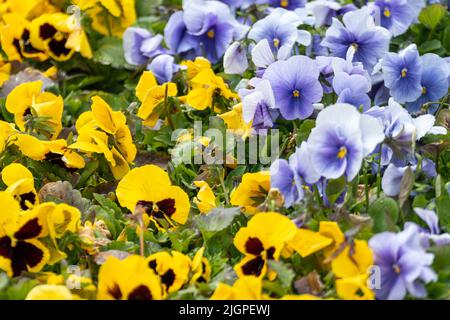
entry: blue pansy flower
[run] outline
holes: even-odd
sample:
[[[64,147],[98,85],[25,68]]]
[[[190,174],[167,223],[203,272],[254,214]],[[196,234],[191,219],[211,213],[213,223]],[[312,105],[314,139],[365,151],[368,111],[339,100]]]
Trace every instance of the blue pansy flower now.
[[[366,9],[358,9],[360,10],[351,11],[344,14],[342,23],[336,18],[332,18],[332,25],[327,29],[325,37],[322,42],[322,45],[329,48],[334,56],[342,58],[346,58],[348,52],[351,47],[354,52],[354,60],[361,62],[366,70],[371,71],[373,67],[378,61],[388,50],[391,35],[388,30],[382,27],[376,26],[373,18]]]
[[[384,140],[383,128],[376,118],[362,114],[352,105],[339,103],[332,106],[327,107],[320,112],[316,121],[316,127],[312,130],[308,140],[308,144],[311,155],[311,160],[316,171],[326,178],[331,179],[336,179],[345,175],[349,181],[353,179],[360,170],[363,158],[371,153],[376,147],[380,143]]]
[[[397,101],[401,103],[415,101],[421,94],[422,88],[421,83],[422,69],[422,65],[416,45],[412,44],[398,53],[387,53],[384,57],[382,63],[382,69],[385,86],[390,89],[390,94]]]

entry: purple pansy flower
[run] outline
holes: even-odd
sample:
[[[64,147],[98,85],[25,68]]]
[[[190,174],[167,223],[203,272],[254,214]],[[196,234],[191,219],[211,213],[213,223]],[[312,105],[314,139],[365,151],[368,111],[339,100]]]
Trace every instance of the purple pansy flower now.
[[[357,74],[350,75],[346,73],[341,71],[341,72],[336,73],[333,79],[333,88],[338,96],[337,102],[342,103],[348,103],[358,108],[362,108],[363,110],[367,110],[370,106],[370,98],[366,93],[371,89],[371,85],[367,78],[361,75]]]
[[[421,94],[422,89],[421,84],[422,65],[416,45],[412,44],[398,53],[387,53],[384,57],[382,63],[382,67],[385,86],[390,89],[390,94],[397,101],[401,103],[415,101]]]
[[[331,179],[336,179],[345,174],[349,181],[353,179],[360,170],[363,158],[372,152],[375,148],[384,138],[383,129],[379,122],[375,118],[360,113],[354,106],[347,104],[336,104],[326,108],[319,113],[316,122],[316,126],[312,131],[307,142],[311,153],[311,160],[316,171],[326,178]]]
[[[298,30],[297,26],[302,22],[299,16],[293,12],[280,9],[272,11],[269,15],[255,23],[248,34],[248,38],[253,40],[257,43],[264,39],[266,39],[272,51],[277,58],[284,59],[289,56],[294,45],[298,40],[304,37],[300,37],[307,31]]]
[[[280,7],[289,10],[293,10],[299,8],[305,7],[306,1],[307,0],[268,0],[268,4],[273,7]]]
[[[149,59],[154,57],[167,51],[162,46],[163,36],[158,34],[159,35],[154,35],[147,30],[142,28],[134,27],[130,27],[125,30],[123,37],[123,44],[125,59],[129,64],[136,65],[141,65],[147,63]]]
[[[406,170],[409,168],[415,172],[415,166],[410,166],[398,167],[391,163],[388,166],[384,172],[381,183],[382,189],[387,196],[394,197],[398,195],[400,191],[401,183],[402,179],[405,174]]]
[[[245,33],[248,27],[238,23],[232,14],[229,7],[224,3],[216,1],[192,0],[188,0],[183,2],[183,11],[174,13],[170,18],[164,30],[164,38],[166,43],[171,50],[176,53],[181,54],[186,58],[193,58],[196,56],[204,56],[213,63],[217,62],[225,52],[226,49],[233,39],[240,39]]]
[[[329,48],[334,56],[344,58],[345,59],[350,48],[355,51],[354,56],[355,61],[363,62],[364,68],[370,72],[379,59],[388,51],[391,34],[383,27],[376,26],[373,19],[367,10],[363,9],[358,10],[351,11],[344,14],[342,24],[338,19],[334,18],[331,26],[327,29],[325,38],[322,42],[322,45]]]
[[[270,65],[264,73],[263,78],[269,80],[273,90],[276,102],[276,106],[280,111],[281,115],[288,120],[308,118],[314,111],[313,103],[319,102],[323,94],[323,90],[319,80],[319,70],[316,62],[305,56],[294,56],[284,61],[277,61]]]
[[[406,104],[407,109],[411,112],[418,112],[424,103],[439,101],[448,91],[449,85],[450,67],[446,61],[435,54],[429,53],[421,57],[422,67],[423,68],[420,81],[421,93],[417,100]]]
[[[421,9],[425,7],[425,0],[375,0],[375,2],[370,4],[371,9],[373,9],[376,16],[379,17],[380,25],[389,30],[394,37],[402,34],[407,31],[407,30],[412,23],[416,21]]]
[[[424,284],[437,280],[437,276],[431,267],[434,257],[434,255],[425,251],[421,244],[421,239],[415,228],[408,228],[397,234],[390,232],[385,232],[377,234],[370,239],[369,244],[375,256],[375,263],[380,269],[381,282],[380,288],[376,289],[376,295],[378,299],[400,300],[405,298],[407,293],[414,297],[422,298],[426,296],[426,290]]]

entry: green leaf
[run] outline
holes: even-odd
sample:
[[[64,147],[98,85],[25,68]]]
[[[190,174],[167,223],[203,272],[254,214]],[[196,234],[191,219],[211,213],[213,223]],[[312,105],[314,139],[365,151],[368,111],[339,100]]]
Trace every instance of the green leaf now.
[[[308,119],[303,121],[297,131],[296,142],[297,145],[300,145],[302,141],[306,141],[311,131],[315,126],[315,121],[310,119]]]
[[[345,191],[346,183],[345,177],[342,177],[338,179],[329,180],[326,189],[325,193],[330,204],[333,205],[340,195]]]
[[[280,261],[270,260],[268,260],[268,262],[269,268],[277,273],[277,278],[284,289],[286,289],[290,287],[293,279],[294,279],[295,275],[294,271],[285,264]]]
[[[427,41],[426,41],[419,46],[419,49],[420,53],[427,53],[436,51],[440,49],[441,49],[442,45],[440,41],[436,39],[431,40]]]
[[[387,197],[381,197],[373,202],[370,206],[368,213],[372,217],[373,221],[373,232],[392,231],[396,231],[395,227],[399,216],[399,208],[397,203],[394,199]]]
[[[436,199],[436,210],[439,217],[440,223],[448,229],[446,230],[450,230],[450,197],[445,195],[441,196]]]
[[[450,25],[448,26],[447,26],[445,30],[444,30],[442,42],[443,46],[447,52],[448,53],[450,53]]]
[[[236,207],[230,208],[215,208],[210,211],[207,215],[201,215],[197,217],[196,221],[198,226],[201,231],[206,232],[217,232],[222,230],[228,227],[232,222],[236,216],[240,214],[240,208]]]
[[[95,199],[100,205],[102,207],[105,209],[108,209],[113,211],[116,218],[121,218],[122,216],[122,211],[118,205],[110,199],[100,194],[94,193],[93,195]]]
[[[439,4],[434,4],[424,8],[421,12],[418,19],[424,25],[429,29],[433,29],[438,25],[440,21],[444,16],[446,12],[446,8],[443,6]]]
[[[102,64],[106,65],[110,65],[115,68],[123,68],[126,63],[124,57],[124,53],[123,49],[122,40],[114,37],[105,37],[100,40],[98,44],[98,48],[95,52],[93,56],[93,60]]]
[[[434,246],[429,249],[430,252],[434,253],[433,268],[435,270],[446,272],[450,272],[450,244],[446,244],[448,245],[438,246]]]

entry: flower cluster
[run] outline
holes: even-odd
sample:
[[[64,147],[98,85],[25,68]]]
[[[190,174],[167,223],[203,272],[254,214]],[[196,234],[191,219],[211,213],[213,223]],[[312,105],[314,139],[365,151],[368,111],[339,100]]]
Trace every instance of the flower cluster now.
[[[450,105],[449,11],[444,1],[406,0],[337,1],[313,0],[161,0],[156,3],[142,0],[83,0],[61,1],[39,0],[0,0],[0,295],[0,299],[51,299],[150,300],[173,299],[300,300],[323,299],[369,300],[376,299],[449,299],[448,256],[450,245]]]

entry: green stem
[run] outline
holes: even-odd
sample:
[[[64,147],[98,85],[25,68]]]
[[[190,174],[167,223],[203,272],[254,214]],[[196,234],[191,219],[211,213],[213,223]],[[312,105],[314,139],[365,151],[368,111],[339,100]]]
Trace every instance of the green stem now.
[[[223,178],[222,173],[218,166],[217,165],[216,169],[219,179],[225,198],[225,201],[228,206],[230,204],[230,200],[228,194],[228,189],[227,189]]]
[[[368,171],[366,166],[364,162],[363,165],[363,173],[364,177],[365,191],[365,200],[366,212],[368,212],[369,206],[369,193],[368,176]]]
[[[381,166],[382,154],[382,150],[383,144],[381,144],[380,147],[380,151],[377,163],[377,198],[379,198],[381,193]]]

